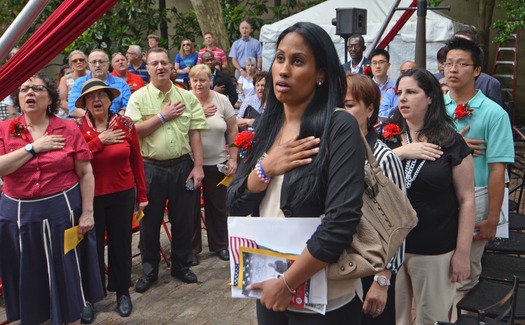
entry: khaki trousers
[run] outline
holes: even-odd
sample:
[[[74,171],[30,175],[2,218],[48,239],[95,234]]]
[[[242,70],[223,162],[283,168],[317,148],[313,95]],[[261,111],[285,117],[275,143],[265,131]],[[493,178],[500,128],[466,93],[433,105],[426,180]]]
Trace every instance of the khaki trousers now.
[[[478,283],[480,275],[482,270],[481,263],[481,258],[485,248],[487,240],[473,240],[472,242],[470,258],[470,276],[459,284],[458,285],[456,293],[454,300],[453,308],[450,316],[451,322],[455,322],[457,318],[457,312],[456,305],[468,292],[471,289]]]
[[[396,281],[395,300],[396,298],[396,325],[426,325],[433,324],[437,321],[447,321],[449,317],[449,311],[453,303],[454,297],[456,290],[456,284],[450,281],[450,263],[454,250],[445,254],[437,255],[426,255],[406,254],[404,264],[398,273]],[[412,307],[414,303],[415,309],[415,322],[413,322]]]

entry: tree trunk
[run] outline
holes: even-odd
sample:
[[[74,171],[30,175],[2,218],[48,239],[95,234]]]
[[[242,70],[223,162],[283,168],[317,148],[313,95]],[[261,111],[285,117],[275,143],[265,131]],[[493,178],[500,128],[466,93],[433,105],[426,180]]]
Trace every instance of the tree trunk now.
[[[215,44],[222,49],[223,49],[227,56],[231,47],[229,41],[220,0],[191,0],[191,3],[194,9],[202,32],[211,32],[214,37]],[[233,67],[230,63],[228,67]]]
[[[480,0],[479,5],[479,38],[478,43],[484,51],[483,71],[487,71],[489,57],[490,41],[490,30],[489,28],[492,22],[493,17],[493,13],[495,6],[495,0]]]
[[[168,32],[168,28],[166,20],[162,20],[159,27],[160,32],[160,36],[161,38],[166,40],[167,41],[166,48],[170,48]],[[161,12],[165,12],[166,8],[166,0],[159,0],[158,3],[159,11]]]

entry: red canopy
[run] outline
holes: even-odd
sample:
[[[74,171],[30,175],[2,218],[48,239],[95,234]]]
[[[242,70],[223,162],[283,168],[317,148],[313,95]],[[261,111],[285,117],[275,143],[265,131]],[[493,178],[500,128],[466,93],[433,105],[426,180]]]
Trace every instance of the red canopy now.
[[[106,12],[116,4],[119,0],[65,0],[29,39],[12,58],[8,60],[6,64],[0,68],[0,100],[6,97],[10,94],[26,80],[36,73],[61,52]]]
[[[416,10],[406,10],[401,16],[396,23],[382,41],[378,44],[376,48],[383,49],[390,43],[400,30],[405,24],[415,11]],[[409,7],[415,7],[417,4],[417,0],[413,0]]]

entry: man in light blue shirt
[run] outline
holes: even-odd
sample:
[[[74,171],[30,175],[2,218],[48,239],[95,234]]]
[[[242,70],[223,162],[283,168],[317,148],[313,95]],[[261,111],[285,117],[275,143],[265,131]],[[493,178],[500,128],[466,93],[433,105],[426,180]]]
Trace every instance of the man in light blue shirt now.
[[[260,71],[262,68],[262,46],[260,42],[250,36],[252,30],[251,25],[246,21],[242,21],[239,27],[241,38],[235,41],[232,45],[229,55],[230,58],[232,58],[232,63],[236,70],[236,80],[241,74],[245,73],[245,67],[246,61],[248,57],[252,57],[256,58],[257,62],[257,69]]]
[[[395,88],[390,88],[385,94],[382,98],[379,111],[379,121],[383,121],[389,118],[393,111],[398,105],[398,96],[396,92],[395,93]],[[406,61],[401,64],[400,69],[400,75],[409,70],[417,68],[416,62],[410,61]]]
[[[483,54],[480,48],[473,42],[466,39],[455,37],[447,42],[446,55],[444,66],[445,77],[450,90],[444,97],[447,113],[454,121],[456,129],[463,135],[470,148],[474,150],[474,182],[477,190],[487,190],[488,194],[484,200],[476,199],[476,210],[481,212],[476,214],[475,234],[473,238],[470,254],[470,275],[457,289],[456,302],[477,283],[481,272],[481,258],[487,241],[495,238],[505,191],[505,176],[506,164],[514,162],[514,146],[509,116],[499,105],[485,96],[480,90],[475,88],[475,80],[480,74]],[[460,112],[470,113],[465,116]]]
[[[75,107],[75,102],[81,94],[84,83],[91,78],[97,78],[103,81],[106,85],[118,89],[121,95],[112,100],[110,111],[123,115],[125,111],[131,92],[129,87],[123,79],[113,76],[108,72],[109,66],[109,56],[102,50],[96,49],[89,54],[88,61],[90,68],[90,72],[85,76],[79,78],[74,82],[68,100],[69,116],[74,117],[82,117],[85,113],[85,109],[80,109]]]
[[[391,65],[389,61],[390,57],[389,53],[383,49],[375,49],[369,56],[371,62],[371,66],[373,78],[372,78],[379,88],[381,92],[381,98],[383,98],[388,90],[395,88],[395,84],[388,76],[388,71]]]

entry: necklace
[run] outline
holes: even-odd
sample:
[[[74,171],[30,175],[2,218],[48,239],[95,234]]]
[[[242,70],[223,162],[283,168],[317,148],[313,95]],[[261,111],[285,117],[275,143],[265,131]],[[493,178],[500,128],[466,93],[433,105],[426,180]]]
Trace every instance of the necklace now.
[[[405,166],[405,178],[407,191],[411,186],[417,177],[425,162],[423,159],[416,169],[414,173],[414,171],[415,165],[416,167],[417,160],[408,160]],[[411,142],[410,136],[408,131],[407,130],[406,137],[407,144],[410,144]]]

